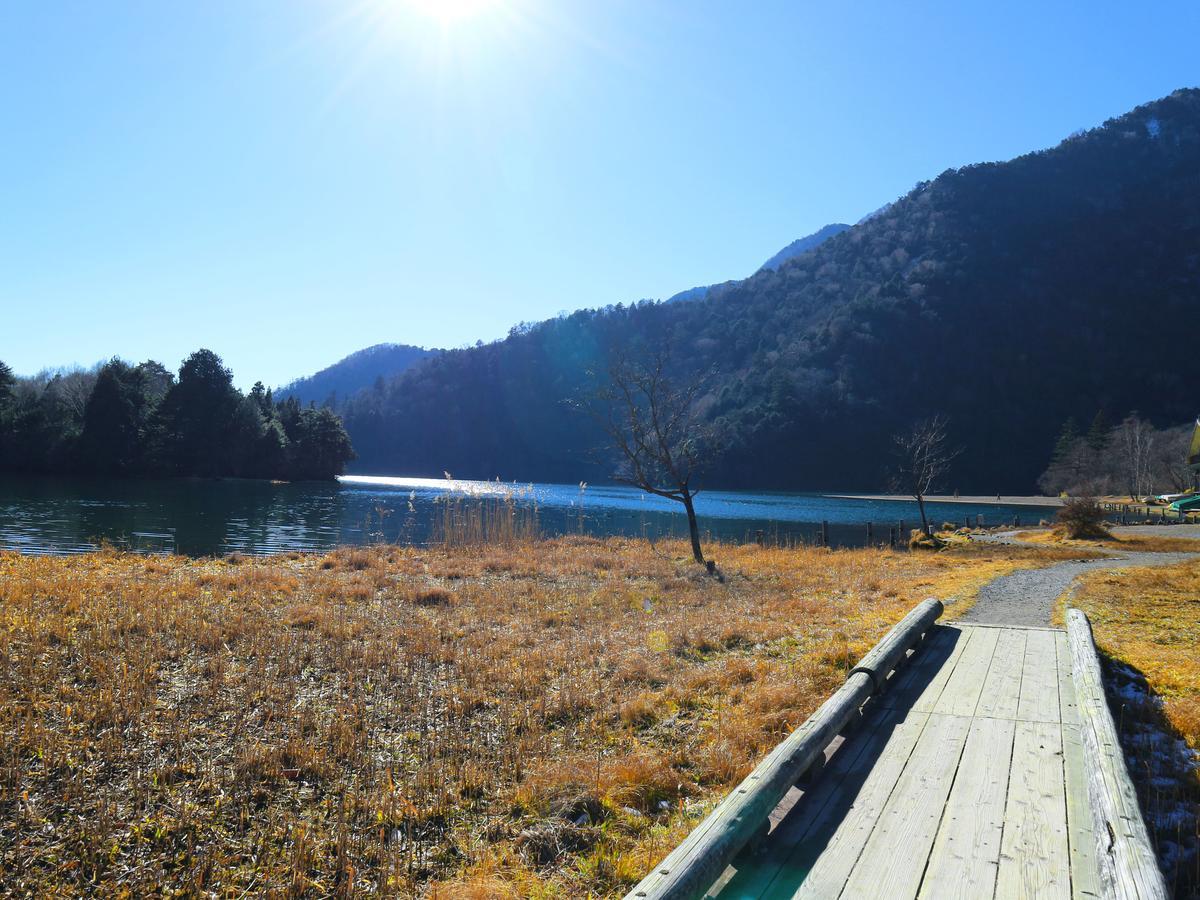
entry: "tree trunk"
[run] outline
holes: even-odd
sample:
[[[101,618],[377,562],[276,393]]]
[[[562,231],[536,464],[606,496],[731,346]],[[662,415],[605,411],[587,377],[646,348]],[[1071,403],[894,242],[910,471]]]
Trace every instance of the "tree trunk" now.
[[[701,565],[705,564],[705,559],[702,552],[698,526],[691,493],[685,490],[683,494],[683,502],[687,514],[691,544],[694,560]]]
[[[919,493],[915,495],[918,504],[921,517],[923,530],[927,536],[932,537],[932,531],[926,513],[924,499],[923,495]]]

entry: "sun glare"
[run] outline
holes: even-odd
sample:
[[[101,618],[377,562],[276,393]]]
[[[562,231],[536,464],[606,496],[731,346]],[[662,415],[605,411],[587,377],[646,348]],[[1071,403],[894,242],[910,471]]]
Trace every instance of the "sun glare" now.
[[[447,24],[465,20],[477,15],[495,5],[498,0],[403,0],[411,7],[418,12]]]

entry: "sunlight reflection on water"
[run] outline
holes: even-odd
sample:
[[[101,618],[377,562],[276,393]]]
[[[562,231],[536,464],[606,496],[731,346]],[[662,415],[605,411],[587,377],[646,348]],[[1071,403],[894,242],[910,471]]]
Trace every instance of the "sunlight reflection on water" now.
[[[261,481],[178,479],[126,480],[0,477],[0,548],[33,553],[66,553],[92,550],[104,543],[146,552],[177,552],[192,555],[326,550],[339,545],[385,542],[427,544],[448,501],[510,503],[535,514],[542,535],[586,532],[594,535],[683,536],[687,528],[679,504],[624,486],[538,484],[380,476],[348,476],[335,483],[276,483]],[[865,522],[876,523],[876,540],[886,540],[888,525],[916,524],[916,504],[838,499],[819,495],[712,491],[699,494],[695,503],[706,539],[756,540],[760,531],[767,542],[813,541],[820,522],[828,520],[833,544],[860,545],[866,540]],[[931,514],[939,523],[983,515],[985,523],[1011,522],[1015,514],[1028,524],[1053,513],[1043,508],[930,504]]]

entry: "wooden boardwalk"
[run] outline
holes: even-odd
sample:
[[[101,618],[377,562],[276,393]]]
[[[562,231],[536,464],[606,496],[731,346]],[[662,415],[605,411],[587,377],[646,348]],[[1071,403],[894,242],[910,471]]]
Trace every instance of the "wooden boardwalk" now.
[[[794,787],[771,817],[771,833],[754,848],[743,852],[706,896],[723,898],[1048,898],[1086,898],[1100,895],[1080,724],[1066,632],[1056,629],[937,625],[909,666],[901,669],[858,728],[835,749],[807,792]]]
[[[1165,900],[1168,896],[1129,775],[1107,699],[1090,623],[1080,610],[1067,610],[1068,630],[937,623],[943,604],[931,598],[917,605],[851,670],[844,685],[769,754],[627,896],[626,900],[696,900],[700,898],[884,898],[898,900],[938,898],[1009,898]]]

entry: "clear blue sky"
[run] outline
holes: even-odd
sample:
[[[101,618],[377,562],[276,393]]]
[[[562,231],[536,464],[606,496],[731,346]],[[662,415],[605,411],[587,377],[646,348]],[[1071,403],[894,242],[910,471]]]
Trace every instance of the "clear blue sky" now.
[[[853,221],[945,168],[1039,149],[1176,88],[1200,84],[1200,5],[1193,3],[733,2],[626,0],[457,0],[457,15],[436,12],[437,0],[43,0],[9,0],[0,6],[0,355],[20,373],[106,358],[159,359],[174,369],[188,351],[204,345],[222,354],[241,384],[286,382],[381,340],[450,347],[503,336],[511,324],[581,307],[665,296],[694,285],[747,275],[785,243],[832,221]]]

